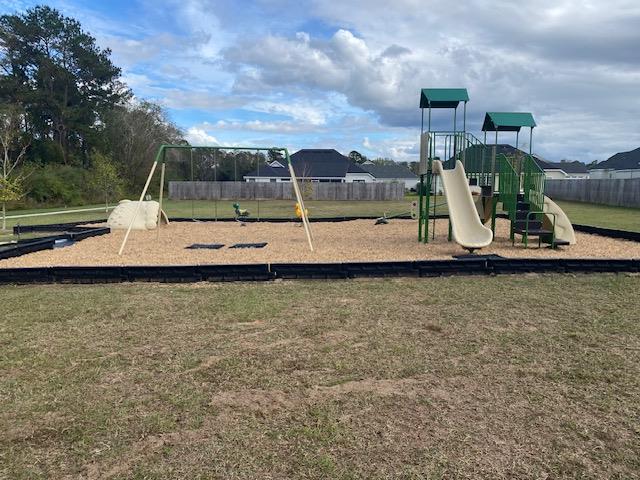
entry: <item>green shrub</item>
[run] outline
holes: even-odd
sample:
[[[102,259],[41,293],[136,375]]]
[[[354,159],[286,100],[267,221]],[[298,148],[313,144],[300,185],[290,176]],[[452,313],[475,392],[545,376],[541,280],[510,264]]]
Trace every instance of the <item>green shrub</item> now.
[[[30,155],[34,163],[41,165],[50,164],[64,164],[64,155],[61,147],[58,143],[51,140],[34,140],[31,146]]]
[[[71,206],[92,203],[93,199],[88,184],[88,172],[80,167],[49,164],[35,170],[27,179],[27,203],[50,206]]]

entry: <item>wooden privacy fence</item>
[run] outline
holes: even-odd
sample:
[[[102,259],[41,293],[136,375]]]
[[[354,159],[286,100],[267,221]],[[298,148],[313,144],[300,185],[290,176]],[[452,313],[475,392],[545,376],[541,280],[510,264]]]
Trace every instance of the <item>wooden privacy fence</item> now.
[[[640,178],[632,179],[582,179],[560,180],[546,180],[545,194],[553,199],[582,202],[607,205],[629,207],[640,207]]]
[[[273,199],[286,200],[295,200],[292,183],[288,182],[243,182],[169,181],[169,200],[266,200]],[[310,182],[301,182],[301,192],[306,200],[343,200],[347,201],[364,200],[373,201],[404,200],[405,186],[402,182],[356,183]]]

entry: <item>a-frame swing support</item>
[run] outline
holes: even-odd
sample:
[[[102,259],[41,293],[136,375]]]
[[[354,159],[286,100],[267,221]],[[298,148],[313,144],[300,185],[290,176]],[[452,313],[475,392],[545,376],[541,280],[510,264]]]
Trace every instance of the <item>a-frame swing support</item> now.
[[[144,198],[147,193],[151,181],[159,163],[162,163],[162,185],[164,182],[164,174],[167,149],[190,149],[192,152],[194,149],[211,150],[217,151],[222,150],[276,151],[283,152],[288,164],[297,201],[301,208],[301,214],[302,220],[310,250],[314,252],[313,241],[313,237],[303,200],[295,172],[291,163],[289,154],[287,148],[267,147],[243,147],[203,146],[181,145],[163,144],[159,148],[142,191],[137,205],[129,224],[119,250],[118,254],[122,256],[133,226],[138,215]],[[159,204],[162,205],[163,185],[160,186],[160,193]],[[156,227],[160,229],[160,221]]]

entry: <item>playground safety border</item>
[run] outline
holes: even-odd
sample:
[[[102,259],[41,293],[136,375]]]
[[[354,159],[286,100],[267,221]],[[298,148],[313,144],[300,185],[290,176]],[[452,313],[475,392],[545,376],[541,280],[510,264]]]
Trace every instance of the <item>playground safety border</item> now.
[[[100,283],[147,282],[178,283],[212,281],[269,281],[281,279],[345,279],[399,277],[430,277],[460,275],[486,275],[538,273],[640,273],[640,259],[551,259],[529,258],[490,258],[480,256],[473,258],[442,260],[370,262],[318,263],[285,263],[263,264],[134,266],[0,268],[0,284],[61,283]],[[9,247],[0,247],[0,260],[54,247],[56,240],[65,239],[78,241],[93,236],[109,233],[109,228],[79,226],[92,221],[73,224],[60,224],[20,227],[20,232],[67,230],[63,233],[48,237],[22,240]],[[608,237],[640,242],[640,233],[580,225],[573,225],[577,231]],[[350,217],[316,218],[315,222],[339,222],[360,219],[373,220],[380,217]],[[176,222],[207,221],[216,221],[212,219],[173,218]],[[290,218],[252,220],[270,222],[292,222]],[[218,221],[234,221],[234,219],[218,219]],[[446,218],[445,214],[435,218]]]
[[[635,232],[613,229],[584,225],[577,224],[573,224],[574,230],[584,233],[597,235],[611,238],[627,240],[631,241],[640,242],[640,232]],[[639,221],[640,224],[640,218]]]
[[[110,229],[105,227],[88,227],[82,228],[80,227],[70,228],[71,231],[49,236],[20,240],[15,243],[11,244],[0,245],[0,260],[19,256],[35,252],[54,248],[57,240],[67,240],[77,242],[87,238],[106,234],[110,233]],[[54,230],[36,230],[39,231],[56,231]]]
[[[246,281],[271,281],[281,279],[313,280],[401,277],[426,277],[539,273],[640,273],[640,259],[503,259],[481,258],[476,259],[393,262],[360,262],[305,264],[282,263],[276,264],[195,265],[175,266],[127,266],[81,267],[0,268],[0,284],[99,283],[143,282],[178,283]]]

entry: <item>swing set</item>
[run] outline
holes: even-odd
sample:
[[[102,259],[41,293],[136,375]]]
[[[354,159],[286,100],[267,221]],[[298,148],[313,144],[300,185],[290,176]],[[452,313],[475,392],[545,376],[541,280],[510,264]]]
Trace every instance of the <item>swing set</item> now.
[[[252,147],[202,146],[163,144],[159,148],[140,196],[134,213],[131,219],[120,247],[118,254],[122,255],[143,202],[149,190],[150,184],[160,164],[159,201],[158,219],[157,228],[160,229],[164,195],[165,179],[167,172],[167,162],[172,154],[188,152],[191,181],[193,189],[197,190],[199,181],[195,181],[195,169],[194,154],[200,154],[201,159],[210,157],[212,161],[210,164],[206,162],[199,164],[213,171],[213,184],[217,185],[219,189],[216,193],[214,204],[215,219],[218,217],[217,204],[217,198],[222,198],[224,193],[222,185],[218,181],[218,169],[221,165],[218,158],[228,152],[240,152],[245,151],[256,152],[255,158],[257,162],[258,173],[261,161],[264,161],[264,153],[278,155],[286,162],[291,178],[291,183],[296,200],[301,209],[301,217],[310,251],[314,251],[313,237],[299,183],[290,160],[289,152],[286,148],[272,147]],[[234,154],[233,178],[240,191],[244,188],[238,181],[238,165],[237,158]],[[195,203],[192,195],[191,214],[195,219]],[[258,200],[258,219],[260,202]]]

